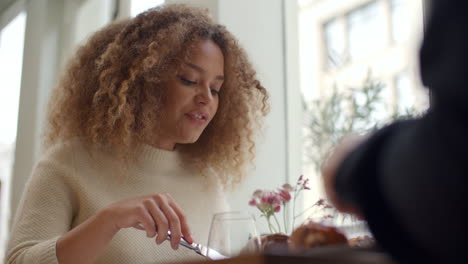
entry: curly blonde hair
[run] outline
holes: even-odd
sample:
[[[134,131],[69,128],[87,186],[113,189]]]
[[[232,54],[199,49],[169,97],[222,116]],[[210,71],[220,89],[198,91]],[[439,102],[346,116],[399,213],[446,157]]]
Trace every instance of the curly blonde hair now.
[[[49,105],[48,126],[45,136],[46,146],[59,141],[63,142],[78,137],[88,146],[111,147],[123,161],[128,161],[142,146],[146,138],[154,137],[166,88],[164,84],[170,72],[177,71],[182,63],[189,60],[191,47],[195,45],[197,40],[211,40],[219,46],[224,56],[225,70],[225,78],[219,98],[219,107],[216,114],[196,143],[176,146],[182,155],[204,175],[214,173],[226,187],[240,182],[245,173],[245,164],[253,161],[255,148],[254,136],[269,108],[267,91],[256,78],[256,74],[244,51],[232,34],[228,32],[224,26],[214,23],[204,10],[182,5],[165,5],[148,10],[134,18],[112,23],[96,33],[82,46],[78,49],[76,56],[72,59],[54,91]]]

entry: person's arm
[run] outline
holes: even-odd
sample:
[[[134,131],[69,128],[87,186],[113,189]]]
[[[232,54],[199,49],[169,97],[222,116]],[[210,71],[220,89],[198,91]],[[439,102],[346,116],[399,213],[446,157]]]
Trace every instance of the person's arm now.
[[[468,172],[468,119],[468,89],[467,54],[468,35],[466,31],[468,7],[467,3],[462,1],[434,1],[433,9],[435,12],[428,26],[421,54],[421,69],[423,80],[432,90],[433,103],[428,113],[419,119],[395,123],[378,131],[363,142],[349,151],[335,162],[336,166],[323,175],[332,179],[328,189],[341,205],[361,213],[368,222],[371,230],[379,243],[400,261],[418,263],[459,263],[459,258],[467,259],[468,248],[464,240],[468,236],[464,214],[467,209],[466,196],[466,176]]]
[[[467,250],[462,238],[466,237],[464,214],[466,207],[465,199],[466,173],[468,169],[468,162],[466,152],[468,148],[466,136],[468,132],[462,123],[445,111],[439,112],[435,108],[422,119],[395,123],[379,131],[360,144],[346,155],[336,168],[335,182],[332,188],[341,206],[348,212],[360,212],[367,221],[371,230],[379,243],[387,250],[401,260],[419,261],[426,256],[428,262],[458,256]]]
[[[109,214],[104,211],[90,218],[58,239],[56,247],[56,254],[59,263],[92,263],[100,256],[112,239],[113,237],[119,230],[113,226],[109,224]]]
[[[122,228],[137,228],[146,231],[148,237],[154,237],[157,233],[156,243],[161,244],[167,237],[167,231],[171,230],[172,235],[171,246],[176,249],[182,235],[188,242],[193,242],[186,219],[180,208],[169,194],[157,194],[121,201],[110,205],[70,231],[74,215],[78,208],[78,195],[73,188],[70,179],[65,174],[70,173],[70,169],[65,166],[71,162],[53,157],[42,162],[36,167],[23,196],[12,231],[6,260],[8,264],[51,263],[65,264],[70,263],[94,263],[98,257],[102,254],[115,234]]]
[[[5,259],[7,264],[38,263],[58,263],[55,252],[57,239],[69,230],[73,219],[73,213],[77,208],[77,197],[70,185],[65,179],[66,163],[63,159],[59,160],[47,159],[42,161],[35,167],[31,177],[26,186],[20,203],[18,207],[9,238],[7,254]]]
[[[148,238],[152,238],[156,236],[156,243],[160,244],[165,241],[169,230],[171,230],[171,245],[173,249],[177,249],[182,235],[189,243],[193,242],[185,215],[169,194],[156,194],[117,202],[105,208],[98,213],[67,233],[57,241],[57,257],[60,264],[81,264],[94,263],[104,250],[118,231],[124,228],[135,228],[140,229],[146,232]]]

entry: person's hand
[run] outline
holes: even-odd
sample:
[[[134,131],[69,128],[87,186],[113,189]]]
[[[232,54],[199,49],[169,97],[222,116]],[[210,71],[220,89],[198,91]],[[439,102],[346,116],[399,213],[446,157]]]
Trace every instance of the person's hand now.
[[[330,203],[338,210],[345,213],[349,213],[354,215],[361,219],[363,218],[361,213],[358,208],[354,205],[342,200],[340,200],[336,193],[335,188],[335,184],[336,174],[339,167],[349,153],[357,147],[366,137],[354,135],[343,138],[337,145],[328,159],[325,163],[322,168],[322,174],[325,192],[328,198]]]
[[[171,232],[171,245],[173,249],[177,249],[182,235],[188,243],[193,243],[186,217],[180,208],[171,196],[166,193],[146,196],[118,202],[109,206],[103,210],[108,217],[109,221],[114,225],[117,230],[133,227],[141,230],[146,231],[147,237],[156,237],[156,243],[160,244],[166,240],[169,229]]]

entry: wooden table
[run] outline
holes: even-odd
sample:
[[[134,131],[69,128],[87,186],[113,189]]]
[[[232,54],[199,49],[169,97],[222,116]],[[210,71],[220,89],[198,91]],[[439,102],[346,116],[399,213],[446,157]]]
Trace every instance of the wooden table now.
[[[223,264],[280,264],[284,263],[291,264],[367,264],[396,264],[388,255],[375,249],[360,249],[345,247],[329,247],[325,248],[318,248],[299,255],[294,255],[282,252],[272,252],[268,254],[245,256],[241,256],[229,259],[214,261],[205,261],[190,264],[206,264],[210,263]]]

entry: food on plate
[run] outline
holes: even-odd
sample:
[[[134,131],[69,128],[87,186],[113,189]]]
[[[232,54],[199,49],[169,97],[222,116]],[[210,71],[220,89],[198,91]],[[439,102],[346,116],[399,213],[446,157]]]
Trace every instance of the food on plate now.
[[[348,242],[351,247],[363,248],[367,248],[371,247],[375,245],[375,239],[367,235],[363,236],[361,236],[349,239],[349,241]]]
[[[348,241],[344,234],[340,232],[337,228],[317,223],[312,221],[307,223],[300,226],[293,231],[289,239],[289,250],[294,253],[299,253],[311,248],[334,245],[339,245],[341,244],[346,245]]]
[[[288,242],[289,236],[288,236],[284,234],[276,233],[277,234],[272,234],[264,236],[262,236],[261,241],[261,246],[264,252],[271,252],[279,250],[287,250],[288,248]]]

